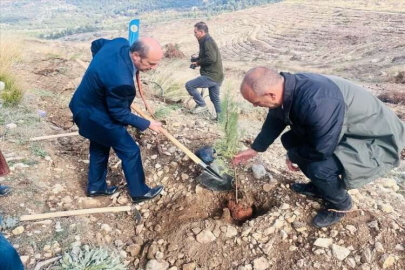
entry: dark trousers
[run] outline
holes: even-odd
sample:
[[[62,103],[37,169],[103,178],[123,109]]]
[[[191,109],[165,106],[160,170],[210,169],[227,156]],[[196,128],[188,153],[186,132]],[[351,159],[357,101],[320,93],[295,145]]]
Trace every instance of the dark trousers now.
[[[200,76],[195,79],[188,81],[185,86],[188,92],[193,98],[197,105],[202,106],[206,106],[206,104],[203,98],[199,92],[198,92],[197,88],[208,88],[209,90],[209,95],[211,100],[214,105],[217,114],[221,113],[220,92],[220,88],[221,84],[210,79],[206,76]]]
[[[122,161],[122,166],[128,186],[129,192],[132,197],[137,196],[141,196],[148,192],[149,188],[145,183],[145,177],[141,158],[140,149],[128,132],[125,132],[125,134],[117,145],[113,146],[112,147],[117,155]],[[90,159],[88,181],[88,190],[95,191],[107,189],[106,179],[108,158],[109,158],[110,146],[103,145],[95,141],[90,141]]]
[[[14,248],[1,233],[0,235],[0,269],[3,270],[24,270],[24,268],[20,258],[17,252]]]
[[[129,192],[132,197],[137,196],[142,196],[150,190],[145,183],[145,177],[139,148],[124,126],[116,124],[103,124],[102,120],[95,118],[90,112],[84,111],[76,116],[75,121],[79,128],[79,133],[90,140],[90,159],[88,179],[88,191],[101,191],[107,188],[106,180],[107,170],[110,148],[113,148],[117,155],[122,160],[122,166],[128,185]]]
[[[338,158],[334,155],[324,160],[311,162],[306,162],[301,164],[297,164],[306,177],[308,177],[316,188],[318,192],[325,201],[329,203],[331,208],[341,210],[348,210],[351,206],[351,197],[347,192],[343,181],[340,177],[344,170],[342,165]],[[288,131],[281,136],[281,140],[284,147],[288,150],[291,148],[297,147],[306,143],[306,141],[295,135],[292,131]]]

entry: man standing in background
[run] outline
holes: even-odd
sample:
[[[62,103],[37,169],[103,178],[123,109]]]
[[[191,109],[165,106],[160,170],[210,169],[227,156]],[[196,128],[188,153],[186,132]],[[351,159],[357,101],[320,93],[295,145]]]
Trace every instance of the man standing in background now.
[[[200,66],[200,76],[195,79],[188,81],[185,86],[188,92],[193,98],[197,105],[192,111],[193,114],[198,114],[208,110],[205,102],[202,96],[197,90],[197,88],[208,88],[210,98],[214,105],[216,113],[211,120],[217,121],[221,111],[220,94],[220,87],[224,78],[221,56],[217,45],[213,39],[209,34],[209,30],[205,22],[200,22],[194,25],[194,34],[199,43],[199,54],[197,58],[192,58],[192,67]]]

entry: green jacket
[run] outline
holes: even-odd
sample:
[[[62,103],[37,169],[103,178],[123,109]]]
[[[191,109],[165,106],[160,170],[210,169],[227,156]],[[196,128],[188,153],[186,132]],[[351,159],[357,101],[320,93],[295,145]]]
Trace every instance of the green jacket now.
[[[223,68],[222,63],[221,55],[217,45],[213,39],[208,33],[199,41],[199,55],[197,63],[200,67],[200,74],[207,77],[216,82],[221,84],[224,78]]]
[[[395,113],[374,96],[362,87],[341,78],[333,76],[326,76],[336,84],[342,92],[346,106],[343,125],[340,135],[340,139],[338,144],[334,153],[342,163],[344,167],[344,179],[347,189],[358,188],[382,176],[392,169],[400,164],[400,155],[401,151],[405,146],[405,124],[397,117]]]

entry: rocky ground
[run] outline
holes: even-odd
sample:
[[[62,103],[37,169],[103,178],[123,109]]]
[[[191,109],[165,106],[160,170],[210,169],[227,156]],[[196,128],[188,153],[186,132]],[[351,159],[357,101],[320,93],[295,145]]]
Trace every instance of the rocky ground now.
[[[253,205],[253,218],[243,223],[233,220],[227,206],[229,200],[234,198],[234,192],[215,192],[207,190],[195,182],[200,171],[194,163],[162,136],[149,132],[139,133],[131,129],[131,133],[140,145],[147,181],[150,186],[165,184],[163,195],[154,201],[136,205],[143,218],[138,225],[132,213],[97,214],[19,223],[4,230],[4,234],[17,249],[28,269],[33,269],[39,263],[62,255],[75,247],[92,246],[105,246],[117,252],[129,269],[240,269],[405,269],[405,204],[404,193],[405,163],[384,177],[358,190],[351,190],[355,208],[339,224],[318,230],[310,225],[311,219],[323,204],[296,194],[289,189],[290,183],[307,180],[302,174],[288,171],[284,162],[285,152],[278,140],[265,152],[238,170],[239,198]],[[115,196],[94,199],[85,197],[88,160],[88,141],[76,136],[37,142],[28,142],[31,137],[75,131],[67,105],[84,72],[75,59],[90,60],[89,43],[29,41],[21,61],[16,68],[26,92],[24,103],[18,108],[1,110],[1,148],[12,170],[10,175],[0,179],[0,183],[12,186],[14,191],[10,196],[1,198],[1,212],[3,217],[98,207],[131,205],[119,160],[112,151],[109,162],[108,183],[121,186],[119,193]],[[343,51],[334,51],[323,43],[309,44],[309,40],[320,42],[328,40],[315,38],[326,34],[340,36],[347,34],[332,31],[339,25],[351,27],[362,25],[368,21],[351,9],[339,7],[331,10],[331,1],[309,14],[307,7],[289,0],[286,7],[281,3],[274,8],[248,10],[240,28],[231,36],[228,22],[232,15],[226,14],[213,19],[211,24],[219,27],[218,33],[228,74],[232,74],[239,80],[244,70],[266,61],[280,65],[271,55],[279,54],[286,59],[298,55],[296,67],[288,60],[282,68],[301,70],[306,62],[313,70],[330,71],[330,66],[322,67],[322,59],[339,60],[335,70],[338,74],[363,80],[365,85],[376,94],[393,89],[403,91],[403,84],[394,82],[389,71],[404,59],[391,60],[400,54],[402,29],[393,27],[402,19],[401,14],[367,12],[372,19],[387,20],[379,27],[373,24],[366,33],[357,32],[355,42],[338,45],[350,51],[351,59]],[[173,105],[160,116],[166,123],[165,127],[181,142],[194,151],[204,145],[213,145],[222,134],[219,126],[205,118],[191,115],[187,110],[192,104],[185,102]],[[291,12],[295,11],[302,31],[307,31],[325,16],[336,16],[340,20],[332,20],[334,26],[323,31],[312,31],[304,46],[281,54],[268,49],[287,42],[299,44],[290,38],[291,33],[283,35],[258,29],[252,22],[252,13],[268,25],[275,16],[265,15],[287,10]],[[247,148],[260,129],[266,111],[254,109],[246,103],[241,103],[239,126],[245,130],[242,141]],[[168,42],[171,27],[177,28],[175,38],[189,54],[197,47],[188,38],[183,23],[151,28],[152,34]],[[389,42],[389,38],[376,35],[387,28],[394,37],[390,53],[368,47],[361,51],[361,44],[371,37],[374,44]],[[169,106],[161,97],[151,94],[147,97],[152,107],[157,111]],[[262,60],[249,60],[244,52],[247,43]],[[405,108],[402,104],[388,104],[404,120]],[[355,63],[355,74],[348,69],[349,61]],[[41,269],[55,269],[57,260]],[[321,50],[316,56],[310,49],[315,47]],[[373,55],[365,62],[362,53]],[[230,42],[224,43],[226,35],[232,38]],[[380,72],[380,67],[387,71],[386,76]],[[293,23],[291,14],[287,23]],[[281,19],[273,22],[281,25]],[[162,68],[172,65],[166,62]]]

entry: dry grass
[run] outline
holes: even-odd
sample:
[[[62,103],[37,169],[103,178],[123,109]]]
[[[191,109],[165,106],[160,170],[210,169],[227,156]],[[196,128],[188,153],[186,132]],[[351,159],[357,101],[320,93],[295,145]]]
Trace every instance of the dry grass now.
[[[15,75],[13,73],[13,65],[19,61],[21,57],[23,45],[22,39],[14,36],[0,35],[0,81],[5,82],[5,88],[0,94],[1,100],[2,98],[4,106],[14,106],[18,105],[21,101],[23,97],[23,91],[17,82]]]

